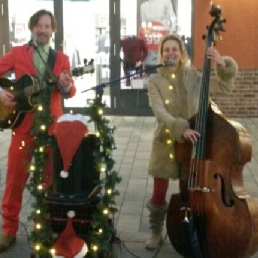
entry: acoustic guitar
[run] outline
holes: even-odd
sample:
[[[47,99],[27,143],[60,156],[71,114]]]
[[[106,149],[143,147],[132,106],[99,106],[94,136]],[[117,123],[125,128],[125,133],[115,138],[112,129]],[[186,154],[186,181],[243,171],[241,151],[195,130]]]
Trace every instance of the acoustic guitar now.
[[[17,103],[15,107],[8,107],[0,101],[0,132],[4,129],[12,129],[18,127],[22,122],[26,114],[26,113],[30,112],[34,110],[37,102],[33,101],[34,97],[41,93],[47,86],[46,82],[40,81],[37,77],[25,74],[16,81],[5,78],[4,77],[0,78],[0,86],[5,90],[11,92],[15,96],[15,100]],[[78,69],[79,73],[72,73],[72,76],[82,76],[82,74],[92,72],[94,71],[94,66],[91,64]]]
[[[16,81],[5,78],[4,77],[0,78],[0,84],[3,89],[12,93],[15,97],[15,101],[17,102],[16,106],[12,107],[8,107],[0,101],[0,130],[12,128],[19,126],[25,117],[26,113],[30,112],[35,109],[35,104],[32,103],[32,96],[42,91],[47,87],[46,83],[40,82],[38,78],[27,74],[25,74]]]

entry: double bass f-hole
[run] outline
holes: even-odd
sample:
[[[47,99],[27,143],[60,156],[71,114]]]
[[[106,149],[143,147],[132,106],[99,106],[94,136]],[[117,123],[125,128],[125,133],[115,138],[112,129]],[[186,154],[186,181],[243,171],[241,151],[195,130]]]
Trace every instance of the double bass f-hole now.
[[[222,175],[218,173],[217,172],[214,176],[214,179],[220,179],[221,185],[221,195],[222,201],[226,207],[233,207],[234,203],[234,200],[230,197],[226,191],[225,180],[224,180]]]

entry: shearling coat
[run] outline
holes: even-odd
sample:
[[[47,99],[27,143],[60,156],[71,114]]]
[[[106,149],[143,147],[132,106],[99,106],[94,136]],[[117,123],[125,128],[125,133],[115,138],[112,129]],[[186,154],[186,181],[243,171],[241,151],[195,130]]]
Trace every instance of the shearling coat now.
[[[150,160],[148,168],[148,173],[153,176],[165,179],[171,178],[176,179],[179,177],[178,172],[178,164],[174,158],[174,142],[177,141],[182,142],[182,134],[186,128],[189,128],[188,120],[198,112],[199,97],[202,81],[202,76],[194,67],[186,67],[178,69],[173,75],[167,66],[159,69],[158,73],[150,76],[148,84],[148,92],[149,102],[157,121],[157,126],[154,135]],[[230,91],[234,84],[234,78],[237,73],[237,64],[231,57],[224,57],[226,64],[226,68],[215,64],[215,77],[210,79],[210,92],[214,94],[219,93],[225,93]]]

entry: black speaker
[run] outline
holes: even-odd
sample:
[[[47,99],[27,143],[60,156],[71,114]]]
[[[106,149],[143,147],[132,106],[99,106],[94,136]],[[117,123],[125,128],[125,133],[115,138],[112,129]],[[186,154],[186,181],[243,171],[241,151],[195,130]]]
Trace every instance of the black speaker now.
[[[94,156],[94,151],[99,150],[99,138],[92,134],[85,136],[74,155],[68,171],[68,178],[61,178],[60,173],[63,169],[63,162],[57,142],[55,136],[53,139],[53,166],[52,164],[53,172],[52,185],[51,185],[47,194],[47,197],[55,201],[73,202],[74,201],[83,201],[87,200],[89,195],[92,191],[99,183],[99,171],[97,171],[95,167]],[[73,140],[71,134],[71,141]]]
[[[99,138],[92,134],[85,136],[74,155],[68,171],[69,173],[68,178],[61,178],[60,173],[63,169],[63,162],[57,142],[56,138],[53,136],[53,159],[52,172],[53,176],[52,183],[46,194],[45,199],[49,216],[50,225],[53,231],[60,234],[64,229],[66,225],[68,211],[73,210],[75,213],[73,220],[74,229],[78,235],[87,235],[87,233],[91,228],[92,215],[95,211],[100,199],[99,195],[91,195],[90,199],[89,196],[98,185],[99,187],[99,178],[100,180],[99,171],[95,170],[94,151],[99,150]],[[72,134],[71,136],[71,142],[72,140]]]
[[[91,223],[93,218],[92,216],[96,211],[97,205],[101,199],[96,197],[90,201],[80,202],[81,201],[67,202],[62,202],[54,201],[50,198],[46,198],[47,210],[50,215],[48,219],[51,228],[53,232],[58,233],[62,233],[66,226],[67,220],[68,219],[67,214],[71,210],[75,212],[75,216],[73,219],[73,226],[75,231],[77,235],[86,237],[92,229]]]

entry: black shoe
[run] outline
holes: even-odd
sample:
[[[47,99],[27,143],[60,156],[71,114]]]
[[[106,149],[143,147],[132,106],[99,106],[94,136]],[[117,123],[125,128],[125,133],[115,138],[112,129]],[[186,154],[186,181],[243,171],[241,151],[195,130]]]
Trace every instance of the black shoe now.
[[[2,234],[0,238],[0,253],[7,251],[15,242],[16,240],[16,235],[14,235]]]

